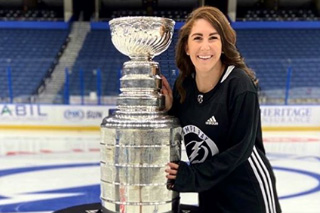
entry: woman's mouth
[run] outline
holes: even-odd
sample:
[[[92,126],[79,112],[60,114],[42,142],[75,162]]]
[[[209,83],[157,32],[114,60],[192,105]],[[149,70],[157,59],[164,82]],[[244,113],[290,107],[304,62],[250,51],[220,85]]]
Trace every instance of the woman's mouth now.
[[[199,55],[196,57],[203,60],[207,60],[213,57],[213,55]]]

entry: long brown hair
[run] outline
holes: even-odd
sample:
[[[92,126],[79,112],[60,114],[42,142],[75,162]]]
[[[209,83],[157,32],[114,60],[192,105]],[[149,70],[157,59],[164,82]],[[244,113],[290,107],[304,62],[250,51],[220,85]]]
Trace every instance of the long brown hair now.
[[[180,101],[181,103],[185,100],[186,92],[183,87],[183,83],[184,79],[190,75],[195,72],[195,68],[190,58],[186,53],[185,48],[187,44],[190,33],[195,21],[199,19],[203,19],[209,22],[216,29],[219,34],[221,38],[222,46],[222,51],[221,60],[226,66],[233,65],[244,70],[248,74],[255,84],[257,83],[254,72],[250,69],[246,65],[243,58],[240,54],[236,47],[236,34],[229,22],[223,13],[218,9],[214,7],[208,6],[204,6],[198,8],[191,13],[187,19],[185,24],[181,28],[179,32],[179,36],[178,41],[176,47],[176,54],[175,56],[176,64],[179,70],[179,75],[176,82],[176,86],[178,91],[180,95]]]

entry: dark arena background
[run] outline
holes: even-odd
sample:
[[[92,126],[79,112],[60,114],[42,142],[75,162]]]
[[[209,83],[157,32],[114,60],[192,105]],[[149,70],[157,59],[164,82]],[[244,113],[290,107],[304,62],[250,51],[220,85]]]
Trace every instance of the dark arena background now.
[[[320,0],[0,0],[0,213],[96,212],[100,207],[100,174],[99,161],[100,125],[103,118],[113,111],[119,93],[122,64],[130,59],[123,55],[113,46],[108,22],[113,18],[129,16],[153,16],[170,18],[176,21],[172,42],[166,51],[153,59],[160,64],[161,72],[169,81],[172,87],[179,72],[175,64],[175,46],[180,28],[191,11],[199,6],[208,5],[220,8],[228,18],[237,35],[237,46],[249,67],[254,70],[259,81],[259,94],[264,142],[267,153],[276,174],[280,201],[284,213],[320,213]],[[196,193],[181,193],[181,212],[197,212],[198,199]]]

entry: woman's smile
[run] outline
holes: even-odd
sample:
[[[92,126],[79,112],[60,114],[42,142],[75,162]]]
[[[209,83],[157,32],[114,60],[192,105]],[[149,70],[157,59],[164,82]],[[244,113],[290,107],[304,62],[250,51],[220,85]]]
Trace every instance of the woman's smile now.
[[[212,58],[214,56],[212,55],[198,55],[197,57],[202,60],[207,60]]]

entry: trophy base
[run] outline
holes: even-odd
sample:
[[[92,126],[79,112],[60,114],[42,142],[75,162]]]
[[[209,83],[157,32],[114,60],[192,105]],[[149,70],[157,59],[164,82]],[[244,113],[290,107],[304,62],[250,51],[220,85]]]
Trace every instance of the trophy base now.
[[[102,201],[102,212],[105,213],[133,213],[178,213],[179,211],[179,205],[180,199],[181,198],[177,197],[169,203],[154,205],[125,205],[115,204],[110,202]]]
[[[95,203],[91,204],[87,204],[76,206],[71,207],[53,212],[54,213],[116,213],[106,209],[101,206],[101,203]],[[200,212],[197,206],[188,205],[180,204],[177,211],[176,212],[172,211],[169,213],[200,213]]]

